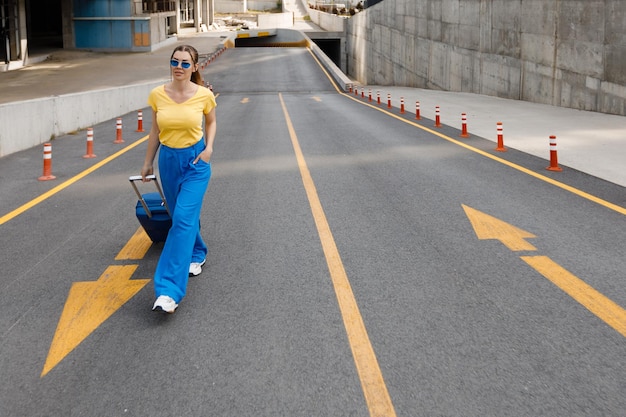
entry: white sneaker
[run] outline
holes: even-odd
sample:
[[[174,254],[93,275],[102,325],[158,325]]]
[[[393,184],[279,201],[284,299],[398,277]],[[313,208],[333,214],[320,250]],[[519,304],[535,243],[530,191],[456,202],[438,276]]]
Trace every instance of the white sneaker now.
[[[154,311],[162,311],[168,313],[174,313],[178,305],[171,297],[164,295],[160,295],[156,300],[152,309]]]
[[[202,260],[204,261],[198,262],[193,262],[190,264],[189,271],[189,275],[192,276],[198,276],[202,271],[202,266],[206,263],[206,259]]]

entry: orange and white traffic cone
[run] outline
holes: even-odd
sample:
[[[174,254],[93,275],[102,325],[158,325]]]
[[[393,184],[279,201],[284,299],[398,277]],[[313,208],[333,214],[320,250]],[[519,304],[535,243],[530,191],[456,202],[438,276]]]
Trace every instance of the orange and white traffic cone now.
[[[551,135],[553,136],[550,136],[550,166],[545,169],[558,172],[562,171],[558,164],[557,146],[556,141],[556,136]]]
[[[501,152],[505,152],[508,150],[504,147],[503,132],[503,126],[502,122],[497,122],[497,146],[494,150]]]
[[[115,139],[114,143],[124,143],[124,141],[122,137],[122,120],[121,118],[117,118],[116,125],[116,141]]]
[[[143,115],[142,110],[138,110],[138,117],[137,119],[138,123],[137,132],[142,132],[144,131],[143,126]]]
[[[460,136],[464,138],[470,137],[469,136],[467,128],[467,117],[466,113],[462,113],[461,115],[462,123],[462,132]]]
[[[93,128],[88,128],[87,131],[86,152],[86,154],[82,156],[84,157],[82,158],[95,158],[96,156],[93,152]]]
[[[43,175],[38,178],[39,182],[40,181],[52,180],[56,178],[52,173],[52,147],[51,143],[44,143],[43,156]]]

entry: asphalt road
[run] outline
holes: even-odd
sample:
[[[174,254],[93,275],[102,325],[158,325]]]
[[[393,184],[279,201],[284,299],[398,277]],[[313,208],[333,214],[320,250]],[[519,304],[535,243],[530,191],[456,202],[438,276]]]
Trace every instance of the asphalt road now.
[[[134,214],[135,196],[126,179],[140,171],[147,133],[133,132],[136,114],[124,115],[125,144],[114,144],[114,121],[94,127],[95,159],[84,159],[84,131],[53,140],[53,181],[41,181],[41,148],[0,158],[0,303],[4,309],[0,321],[0,416],[518,416],[622,416],[626,407],[626,289],[624,282],[626,237],[622,187],[570,169],[560,175],[545,170],[545,160],[512,150],[504,154],[493,151],[493,142],[476,137],[462,139],[454,128],[439,128],[350,94],[339,94],[307,49],[229,49],[205,74],[218,96],[218,132],[213,160],[213,173],[202,214],[202,229],[210,250],[203,274],[190,280],[189,293],[173,316],[150,311],[154,299],[151,280],[161,245],[146,246]],[[150,113],[144,110],[144,126],[150,127]]]

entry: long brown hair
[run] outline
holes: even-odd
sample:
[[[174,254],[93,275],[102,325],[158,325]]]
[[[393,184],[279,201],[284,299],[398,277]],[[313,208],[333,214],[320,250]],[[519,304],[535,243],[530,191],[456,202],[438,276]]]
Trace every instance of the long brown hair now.
[[[181,45],[176,47],[172,53],[170,59],[172,59],[175,52],[179,51],[188,52],[191,56],[193,63],[195,69],[197,65],[199,57],[198,51],[194,47],[190,45]],[[202,76],[199,70],[195,70],[191,76],[191,81],[201,86],[204,86],[204,81]]]

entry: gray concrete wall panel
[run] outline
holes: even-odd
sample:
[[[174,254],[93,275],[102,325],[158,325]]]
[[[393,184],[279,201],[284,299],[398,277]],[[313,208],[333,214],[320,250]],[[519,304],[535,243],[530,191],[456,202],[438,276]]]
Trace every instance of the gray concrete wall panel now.
[[[448,23],[454,25],[458,25],[460,22],[460,4],[459,0],[450,0],[445,8],[441,9],[441,21],[444,23]]]
[[[605,9],[606,28],[605,33],[605,42],[611,45],[626,45],[626,2],[622,1],[614,1],[609,3]]]
[[[565,40],[580,41],[594,43],[603,43],[605,38],[605,0],[570,0],[568,1],[561,1],[560,6],[558,24],[559,38]]]
[[[557,54],[557,64],[561,69],[601,79],[604,74],[604,48],[598,48],[597,44],[579,41],[566,41],[558,43]]]
[[[523,61],[532,62],[540,65],[551,66],[556,57],[556,47],[554,38],[539,34],[529,33],[523,33],[521,37],[521,58]]]
[[[361,83],[428,88],[477,93],[587,110],[625,115],[626,55],[626,2],[621,0],[395,0],[381,2],[350,19],[346,29],[348,73]]]
[[[49,99],[38,99],[0,105],[0,119],[12,121],[4,126],[0,132],[0,157],[6,155],[31,147],[36,146],[51,139],[50,131],[54,124],[54,114],[51,110]],[[38,129],[33,127],[41,125],[49,128],[47,129]]]
[[[56,136],[92,126],[103,121],[147,107],[146,99],[151,89],[167,80],[163,80],[149,83],[63,95],[0,105],[0,120],[11,120],[12,123],[2,127],[0,131],[0,157],[38,145],[52,139]],[[36,118],[37,123],[32,122]]]
[[[607,79],[614,80],[617,84],[626,85],[626,41],[622,44],[616,44],[608,46],[605,52],[605,74]]]

